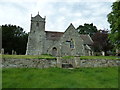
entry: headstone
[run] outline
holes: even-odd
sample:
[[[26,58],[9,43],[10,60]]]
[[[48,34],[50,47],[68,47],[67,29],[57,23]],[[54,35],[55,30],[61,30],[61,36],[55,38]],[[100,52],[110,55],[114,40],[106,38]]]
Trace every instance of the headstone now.
[[[91,51],[89,49],[88,54],[89,52],[89,56],[91,56]]]
[[[4,54],[4,48],[1,49],[1,54]]]
[[[116,49],[116,56],[120,56],[120,50],[118,49]]]
[[[14,54],[17,55],[16,51],[15,50]]]
[[[94,56],[94,51],[92,51],[92,56]]]
[[[102,52],[102,56],[105,56],[105,52],[103,50]]]
[[[14,55],[14,50],[12,50],[12,55]]]
[[[12,55],[16,55],[17,54],[16,51],[12,50]]]

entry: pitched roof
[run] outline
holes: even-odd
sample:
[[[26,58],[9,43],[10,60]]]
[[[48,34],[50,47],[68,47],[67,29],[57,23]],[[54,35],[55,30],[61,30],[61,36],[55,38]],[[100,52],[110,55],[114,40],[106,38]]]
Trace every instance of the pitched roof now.
[[[85,45],[86,44],[90,44],[89,45],[93,43],[93,41],[89,35],[86,35],[80,34],[80,36],[83,40]]]
[[[65,32],[60,32],[52,31],[45,31],[46,33],[46,39],[51,40],[59,40],[62,36],[68,29],[75,29],[75,28],[72,23],[71,23],[68,28],[67,28]],[[90,45],[94,42],[93,41],[89,35],[80,34],[80,36],[83,40],[85,45],[86,44]]]
[[[59,40],[62,36],[64,33],[65,32],[59,32],[49,31],[45,31],[46,33],[46,39],[49,40]],[[84,43],[85,44],[89,44],[90,46],[93,42],[90,36],[89,35],[85,35],[81,34],[80,37],[83,39]]]
[[[46,39],[51,40],[59,40],[62,35],[65,33],[63,32],[57,32],[49,31],[45,31],[46,33]]]

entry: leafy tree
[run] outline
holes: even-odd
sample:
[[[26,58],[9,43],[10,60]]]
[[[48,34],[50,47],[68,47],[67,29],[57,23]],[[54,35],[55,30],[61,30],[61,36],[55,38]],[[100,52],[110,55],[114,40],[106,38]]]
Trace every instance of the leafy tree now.
[[[6,53],[11,54],[13,49],[15,52],[16,50],[17,54],[25,54],[26,50],[27,40],[28,36],[27,32],[26,34],[24,30],[23,32],[23,29],[21,27],[14,25],[2,25],[2,48],[4,48],[5,52]]]
[[[77,29],[80,34],[89,34],[91,36],[97,32],[97,27],[92,25],[94,24],[93,23],[89,24],[86,24],[85,22],[84,26],[80,25]]]
[[[117,2],[114,2],[112,6],[112,10],[108,15],[108,21],[110,24],[111,32],[109,36],[110,39],[116,47],[116,48],[120,49],[120,1],[115,1]]]
[[[108,37],[108,32],[104,30],[101,30],[99,31],[92,36],[92,39],[94,43],[93,44],[93,49],[95,52],[99,52],[104,51],[106,55],[107,50],[108,51],[111,50],[112,46],[112,45],[109,40]]]

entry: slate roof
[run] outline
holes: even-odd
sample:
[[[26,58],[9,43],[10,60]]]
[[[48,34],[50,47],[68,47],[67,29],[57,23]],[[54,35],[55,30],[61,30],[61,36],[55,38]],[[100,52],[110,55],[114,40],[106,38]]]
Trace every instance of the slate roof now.
[[[64,33],[65,32],[59,32],[49,31],[45,31],[46,33],[46,39],[49,40],[59,40],[62,36]],[[93,42],[89,35],[85,35],[81,34],[80,36],[83,40],[85,45],[86,44],[91,45]]]
[[[94,42],[93,41],[89,35],[85,35],[81,34],[80,36],[83,40],[85,45],[86,44],[90,45]]]
[[[46,39],[49,40],[59,40],[60,38],[64,33],[65,32],[57,32],[49,31],[45,31],[46,33]]]

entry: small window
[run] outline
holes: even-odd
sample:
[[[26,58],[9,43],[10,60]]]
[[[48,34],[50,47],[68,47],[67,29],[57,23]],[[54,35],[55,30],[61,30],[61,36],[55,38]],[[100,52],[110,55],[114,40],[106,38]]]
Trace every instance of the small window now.
[[[68,43],[72,41],[66,40],[67,43],[68,41]]]
[[[70,41],[66,40],[65,44],[70,44]]]

